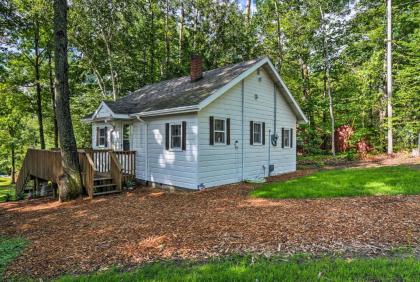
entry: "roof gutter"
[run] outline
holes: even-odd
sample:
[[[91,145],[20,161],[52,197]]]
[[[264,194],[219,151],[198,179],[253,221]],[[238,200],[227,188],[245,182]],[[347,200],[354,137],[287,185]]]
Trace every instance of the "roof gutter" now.
[[[173,108],[160,110],[143,112],[132,114],[129,116],[138,117],[143,117],[160,116],[165,115],[178,114],[196,112],[200,109],[198,105],[194,105],[192,106],[188,106]]]
[[[103,121],[105,122],[111,120],[128,120],[133,118],[132,116],[124,114],[114,114],[109,116],[96,118],[96,117],[80,119],[84,122],[87,123],[99,122]]]

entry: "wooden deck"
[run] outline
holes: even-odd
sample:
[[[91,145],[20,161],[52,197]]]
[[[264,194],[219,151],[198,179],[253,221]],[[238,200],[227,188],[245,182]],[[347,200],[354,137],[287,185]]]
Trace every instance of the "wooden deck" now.
[[[83,185],[87,194],[91,197],[99,195],[121,192],[124,183],[135,178],[135,155],[135,151],[91,150],[79,150],[78,153]],[[63,173],[62,160],[60,151],[54,150],[48,150],[28,149],[16,182],[16,193],[18,194],[23,192],[29,180],[34,180],[34,189],[36,189],[40,181],[51,181],[55,187],[59,178]]]

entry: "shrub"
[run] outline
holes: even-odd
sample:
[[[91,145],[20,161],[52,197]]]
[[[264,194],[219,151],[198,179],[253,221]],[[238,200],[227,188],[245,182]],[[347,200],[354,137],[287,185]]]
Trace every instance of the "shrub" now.
[[[22,192],[16,195],[16,200],[23,200],[24,198],[24,193]]]
[[[352,161],[356,159],[356,154],[354,150],[352,149],[350,150],[348,150],[346,154],[346,158],[348,161]]]
[[[8,192],[5,196],[5,202],[9,202],[12,201],[12,195],[9,193]]]

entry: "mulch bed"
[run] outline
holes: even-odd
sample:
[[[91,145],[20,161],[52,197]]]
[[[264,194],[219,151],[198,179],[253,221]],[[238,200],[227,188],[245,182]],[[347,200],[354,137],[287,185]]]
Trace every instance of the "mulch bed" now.
[[[327,253],[377,255],[399,246],[413,246],[416,252],[420,252],[420,196],[398,196],[297,200],[252,199],[248,195],[253,186],[249,184],[239,184],[199,192],[165,191],[143,187],[117,195],[61,204],[50,200],[35,200],[0,204],[0,235],[14,236],[21,235],[29,239],[29,245],[20,257],[9,266],[5,276],[15,275],[48,278],[68,273],[77,273],[94,271],[111,265],[132,266],[155,260],[166,259],[194,259],[201,260],[220,255],[248,252],[270,255],[278,253],[285,254],[303,252],[318,254]],[[308,171],[299,171],[293,174],[277,177],[276,180],[305,175]]]
[[[351,167],[369,167],[382,166],[405,165],[414,166],[418,167],[420,162],[418,157],[416,158],[412,157],[410,153],[406,153],[394,153],[391,157],[385,154],[373,155],[369,155],[365,158],[361,160],[348,160],[341,158],[336,158],[328,157],[322,162],[324,166],[320,167],[319,166],[320,161],[314,160],[299,160],[298,158],[297,165],[298,167],[305,170],[308,169],[331,169]]]

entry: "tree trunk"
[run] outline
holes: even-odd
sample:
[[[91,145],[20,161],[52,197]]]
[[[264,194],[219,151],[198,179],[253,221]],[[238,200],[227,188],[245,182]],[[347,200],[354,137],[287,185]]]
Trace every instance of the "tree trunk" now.
[[[117,88],[115,79],[115,75],[112,57],[112,52],[109,40],[105,34],[105,33],[102,29],[102,36],[106,47],[108,59],[108,62],[110,70],[111,77],[112,89],[113,100],[115,101],[117,98]]]
[[[246,0],[246,16],[247,24],[249,24],[251,15],[251,0]]]
[[[336,153],[335,148],[335,125],[333,107],[333,101],[331,91],[330,74],[328,46],[327,35],[326,36],[325,23],[324,14],[321,7],[320,6],[321,20],[321,24],[323,35],[323,46],[324,68],[324,96],[325,94],[325,81],[326,79],[327,96],[328,94],[329,104],[329,110],[331,126],[331,151],[334,157],[335,157]]]
[[[327,146],[328,139],[328,135],[326,131],[325,132],[325,128],[327,128],[327,117],[326,110],[323,105],[322,116],[322,121],[324,130],[322,139],[323,139],[322,149],[326,152],[328,151]],[[325,70],[325,68],[324,67],[323,86],[323,97],[326,101],[327,97],[327,78]]]
[[[307,65],[301,57],[300,59],[301,75],[303,82],[303,93],[307,106],[307,110],[309,118],[310,127],[314,129],[315,127],[315,123],[313,111],[312,98],[311,99],[310,95],[309,82],[310,84],[309,77],[309,70]]]
[[[16,177],[15,179],[16,173],[16,164],[15,147],[14,142],[12,142],[11,145],[11,157],[12,167],[11,176],[12,180],[12,184],[15,184],[16,182]]]
[[[181,9],[180,22],[179,41],[179,64],[182,69],[183,55],[183,45],[184,27],[184,16],[185,11],[184,10],[184,5],[182,1],[181,4]]]
[[[80,197],[82,188],[81,178],[76,143],[72,125],[70,109],[68,75],[67,42],[67,0],[54,0],[54,24],[55,46],[55,86],[56,114],[57,118],[61,152],[64,175],[61,176],[58,182],[59,188],[59,200],[64,201]]]
[[[55,100],[54,85],[53,71],[52,64],[52,56],[51,52],[53,51],[49,51],[48,55],[49,73],[49,77],[50,89],[51,99],[53,111],[53,116],[54,136],[54,144],[55,148],[58,148],[59,147],[58,140],[58,130],[56,112]]]
[[[35,63],[34,61],[35,73],[36,94],[37,108],[37,116],[38,118],[39,132],[41,149],[45,149],[45,143],[43,123],[42,102],[41,88],[40,79],[40,62],[39,39],[39,25],[38,20],[35,20],[35,24],[34,22],[35,28],[34,40],[35,50]]]
[[[392,114],[393,110],[392,107],[392,1],[388,0],[387,3],[387,106],[388,128],[387,137],[388,141],[387,150],[388,154],[393,154],[393,135],[392,131],[393,131]]]
[[[327,85],[329,101],[329,109],[331,124],[331,150],[334,157],[335,157],[336,153],[335,148],[335,122],[334,115],[333,100],[331,92],[331,87],[330,82],[329,73],[328,71],[327,78]]]
[[[278,62],[277,69],[280,75],[281,73],[281,71],[283,59],[283,54],[281,38],[281,34],[280,15],[280,11],[279,11],[277,2],[275,0],[274,5],[275,3],[275,7],[277,19],[276,18],[277,23],[277,27],[278,45]]]
[[[170,59],[170,48],[169,29],[169,0],[166,0],[166,4],[165,23],[165,51],[166,49],[165,56],[165,77],[168,78],[169,76],[169,71],[170,65],[169,67]]]
[[[154,62],[155,52],[155,35],[154,16],[155,18],[153,3],[152,1],[149,1],[150,13],[151,11],[150,18],[150,28],[149,33],[151,37],[150,59],[150,71],[149,69],[150,75],[150,82],[153,83],[155,79],[154,75],[155,67]]]

